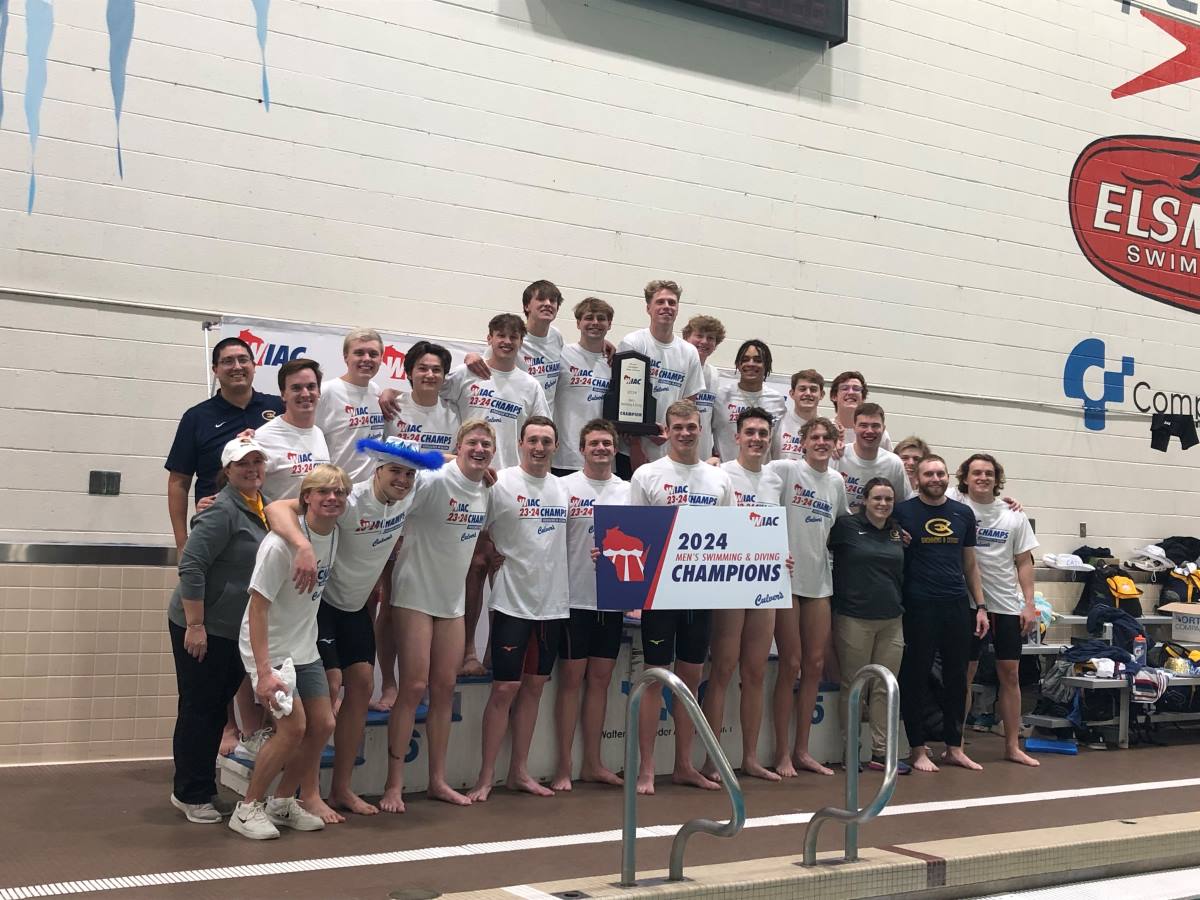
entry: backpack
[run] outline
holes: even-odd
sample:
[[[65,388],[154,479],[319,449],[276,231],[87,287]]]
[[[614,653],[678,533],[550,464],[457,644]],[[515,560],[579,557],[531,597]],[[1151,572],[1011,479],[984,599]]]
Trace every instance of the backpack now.
[[[1142,593],[1128,576],[1118,566],[1106,565],[1098,565],[1093,572],[1087,574],[1079,599],[1073,611],[1075,615],[1087,616],[1094,605],[1105,605],[1120,608],[1136,618],[1143,614],[1139,599]]]
[[[1074,665],[1069,661],[1060,659],[1055,661],[1053,665],[1041,679],[1041,696],[1049,701],[1060,704],[1069,705],[1073,697],[1074,689],[1064,684],[1062,679],[1074,675]]]
[[[1135,617],[1140,617],[1142,613],[1140,602],[1142,592],[1127,574],[1109,575],[1105,580],[1113,605],[1128,612]]]
[[[1148,663],[1157,668],[1164,668],[1168,658],[1179,658],[1194,663],[1200,664],[1200,649],[1189,649],[1183,645],[1173,641],[1167,641],[1155,647],[1148,655]]]
[[[1165,573],[1163,582],[1160,588],[1159,606],[1174,602],[1192,603],[1200,601],[1200,570],[1193,573],[1184,572],[1180,573],[1176,568]]]

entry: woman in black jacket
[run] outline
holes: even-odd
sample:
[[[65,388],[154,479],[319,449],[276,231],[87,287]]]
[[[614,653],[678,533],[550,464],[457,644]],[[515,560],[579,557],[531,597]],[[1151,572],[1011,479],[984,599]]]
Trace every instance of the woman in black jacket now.
[[[259,545],[267,533],[260,490],[265,473],[266,453],[254,440],[239,438],[227,443],[222,452],[222,473],[226,483],[203,514],[196,517],[178,565],[179,583],[168,606],[168,623],[177,675],[178,707],[173,743],[175,774],[171,801],[192,823],[217,824],[223,819],[211,801],[216,793],[215,766],[229,706],[246,674],[238,649],[239,631],[249,596],[248,587]]]

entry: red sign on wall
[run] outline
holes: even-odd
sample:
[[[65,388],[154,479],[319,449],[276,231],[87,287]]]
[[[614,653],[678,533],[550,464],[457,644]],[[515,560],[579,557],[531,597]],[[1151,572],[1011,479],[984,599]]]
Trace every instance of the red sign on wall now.
[[[1073,232],[1085,256],[1101,273],[1121,286],[1178,308],[1200,313],[1200,142],[1168,137],[1125,135],[1098,139],[1086,147],[1076,161],[1070,178],[1069,205]]]

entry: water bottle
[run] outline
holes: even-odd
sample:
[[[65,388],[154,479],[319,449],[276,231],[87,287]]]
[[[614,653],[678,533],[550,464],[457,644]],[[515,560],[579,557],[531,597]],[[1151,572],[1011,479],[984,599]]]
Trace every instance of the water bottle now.
[[[1144,635],[1139,634],[1134,638],[1132,646],[1132,655],[1134,662],[1141,666],[1145,666],[1147,657],[1147,642]]]

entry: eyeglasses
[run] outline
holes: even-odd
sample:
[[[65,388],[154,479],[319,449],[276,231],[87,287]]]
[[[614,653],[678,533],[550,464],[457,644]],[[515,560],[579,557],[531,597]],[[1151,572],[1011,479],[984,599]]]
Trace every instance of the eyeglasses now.
[[[233,357],[226,357],[219,359],[217,365],[223,368],[230,368],[236,366],[245,366],[250,365],[253,361],[251,357],[245,354]]]

